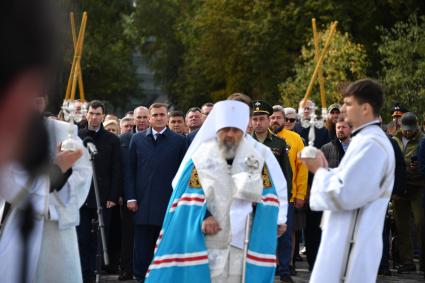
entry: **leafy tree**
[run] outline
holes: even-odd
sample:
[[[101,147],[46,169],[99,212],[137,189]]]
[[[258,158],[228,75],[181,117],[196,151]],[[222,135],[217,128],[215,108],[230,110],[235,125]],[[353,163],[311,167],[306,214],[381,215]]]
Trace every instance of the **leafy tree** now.
[[[367,57],[364,45],[353,43],[347,33],[343,34],[337,31],[332,39],[331,44],[322,66],[327,100],[328,104],[338,102],[341,100],[340,94],[337,90],[340,83],[346,81],[353,81],[365,77],[367,65]],[[282,96],[282,100],[283,104],[297,108],[299,102],[304,96],[315,67],[314,57],[315,53],[313,38],[301,49],[300,62],[296,64],[294,68],[296,73],[295,77],[291,77],[279,85]],[[319,84],[317,79],[310,98],[315,101],[317,105],[320,105]],[[328,36],[328,31],[318,33],[320,50],[323,50],[325,41]]]
[[[149,67],[154,70],[156,79],[168,93],[171,101],[175,102],[174,94],[176,93],[175,84],[180,80],[179,76],[180,70],[183,64],[183,56],[185,53],[185,48],[179,36],[179,27],[186,17],[191,17],[192,0],[183,1],[165,0],[154,1],[150,0],[138,0],[136,3],[136,8],[128,20],[128,30],[137,40],[137,45],[141,53],[145,55],[148,60]]]
[[[366,69],[362,69],[362,74],[375,77],[380,69],[380,58],[376,48],[376,43],[380,37],[376,26],[392,27],[395,22],[406,19],[412,12],[425,13],[425,3],[421,0],[380,0],[376,1],[358,0],[307,0],[303,1],[289,0],[265,0],[261,1],[243,0],[212,0],[206,1],[184,0],[138,0],[135,11],[127,22],[136,35],[141,52],[149,57],[149,65],[168,94],[170,101],[182,108],[198,105],[209,100],[218,100],[235,91],[244,92],[256,98],[262,98],[272,103],[280,99],[278,84],[298,73],[294,66],[303,63],[304,59],[298,55],[305,42],[311,38],[311,18],[315,17],[320,25],[336,19],[339,23],[339,30],[350,35],[351,40],[362,45],[362,54],[366,54],[369,62]],[[354,78],[358,75],[354,69]]]
[[[382,29],[382,44],[377,48],[382,58],[382,63],[383,67],[381,77],[381,79],[386,88],[387,100],[387,108],[391,107],[392,103],[396,101],[400,102],[411,111],[420,114],[425,113],[425,86],[424,82],[425,74],[425,15],[419,18],[412,16],[408,21],[397,23],[392,29]]]

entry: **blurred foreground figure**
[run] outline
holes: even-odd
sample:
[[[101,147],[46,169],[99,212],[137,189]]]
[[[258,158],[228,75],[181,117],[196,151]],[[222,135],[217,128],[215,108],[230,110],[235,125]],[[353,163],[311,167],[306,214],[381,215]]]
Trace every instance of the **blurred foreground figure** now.
[[[18,150],[29,123],[32,112],[33,98],[43,93],[48,82],[48,71],[51,65],[54,48],[53,42],[53,27],[55,26],[48,8],[48,1],[37,0],[33,1],[15,0],[17,1],[1,1],[0,8],[2,15],[0,19],[0,35],[3,40],[0,48],[0,167],[9,161],[18,159]]]
[[[384,220],[394,181],[395,156],[393,148],[388,138],[380,127],[379,113],[384,102],[384,96],[381,86],[368,78],[354,82],[348,87],[344,95],[344,103],[341,109],[346,121],[353,127],[351,142],[338,167],[334,169],[329,169],[327,160],[322,152],[318,150],[316,158],[303,158],[303,161],[311,172],[315,174],[311,189],[310,204],[311,209],[315,211],[324,211],[323,215],[322,226],[323,233],[317,257],[310,280],[314,283],[325,282],[333,283],[342,282],[376,282],[377,274],[382,252],[382,235]]]
[[[77,126],[73,125],[73,138],[78,145],[79,149],[73,152],[59,150],[61,142],[67,139],[70,127],[68,123],[45,118],[44,123],[48,131],[48,140],[45,141],[49,149],[50,163],[47,170],[48,174],[42,174],[36,177],[32,176],[23,168],[17,164],[9,167],[7,176],[10,188],[25,188],[29,191],[28,195],[18,192],[13,198],[9,193],[7,200],[11,205],[11,210],[6,219],[4,230],[0,240],[0,252],[5,259],[0,266],[0,271],[2,275],[2,282],[18,282],[22,272],[23,255],[24,249],[28,249],[28,267],[26,273],[26,282],[82,282],[82,278],[76,231],[75,227],[79,224],[79,209],[86,198],[90,187],[92,172],[87,152],[83,147],[82,142],[77,135]],[[21,240],[23,214],[28,213],[27,206],[29,200],[32,204],[32,214],[34,230],[29,230],[30,236],[26,242]],[[45,107],[45,97],[37,97],[35,105],[41,113]],[[25,150],[23,154],[31,155],[31,150],[39,150],[38,147]]]
[[[242,102],[229,100],[216,103],[214,108],[195,138],[175,178],[174,189],[157,244],[155,256],[150,266],[146,282],[185,282],[189,279],[194,282],[240,282],[244,275],[250,282],[273,282],[276,262],[276,240],[278,229],[278,223],[286,223],[284,210],[282,214],[282,219],[278,219],[280,205],[286,208],[286,184],[274,184],[267,167],[264,153],[257,150],[252,143],[245,135],[249,119],[249,107]],[[248,224],[249,244],[244,246],[247,217],[252,217],[252,221]]]

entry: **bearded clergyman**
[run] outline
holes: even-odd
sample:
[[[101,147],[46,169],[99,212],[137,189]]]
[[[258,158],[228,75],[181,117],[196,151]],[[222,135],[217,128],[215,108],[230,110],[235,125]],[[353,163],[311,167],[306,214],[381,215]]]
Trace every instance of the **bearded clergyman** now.
[[[280,225],[285,224],[287,199],[286,183],[275,185],[264,158],[265,154],[254,147],[245,137],[249,119],[249,107],[242,102],[229,100],[216,103],[185,157],[186,162],[182,163],[183,169],[177,175],[178,179],[174,186],[174,191],[168,206],[166,215],[158,241],[154,258],[149,268],[147,282],[273,282],[276,263],[276,239]]]

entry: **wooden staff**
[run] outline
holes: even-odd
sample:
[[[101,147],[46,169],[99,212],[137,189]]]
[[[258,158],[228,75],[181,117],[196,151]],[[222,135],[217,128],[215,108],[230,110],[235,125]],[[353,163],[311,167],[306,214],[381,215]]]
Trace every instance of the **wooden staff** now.
[[[85,31],[86,30],[87,14],[85,11],[83,14],[83,18],[80,30],[81,38],[78,39],[81,39],[77,43],[77,50],[76,55],[77,53],[77,58],[74,72],[73,77],[73,79],[71,91],[71,100],[75,100],[76,86],[78,79],[78,74],[81,73],[81,69],[80,64],[82,51],[83,47]],[[83,22],[84,18],[86,20]]]
[[[318,75],[319,79],[320,93],[322,109],[326,109],[326,95],[324,81],[323,74],[323,70],[320,66]],[[316,20],[314,17],[312,20],[313,37],[314,41],[315,53],[315,61],[317,64],[320,54],[319,40],[316,26]]]
[[[317,78],[319,70],[323,62],[325,56],[329,48],[330,44],[330,42],[336,30],[337,21],[336,23],[336,21],[331,24],[329,35],[325,43],[325,45],[317,62],[316,65],[315,69],[311,78],[302,103],[302,107],[304,108],[307,101],[310,96],[314,83]]]
[[[78,73],[77,71],[78,77],[78,86],[80,97],[80,101],[84,102],[85,101],[85,97],[84,86],[82,78],[82,71],[80,61],[80,59],[77,64]],[[74,13],[72,12],[70,12],[70,19],[72,36],[74,49],[74,52],[76,52],[77,48],[77,40],[76,35],[75,22]],[[84,41],[84,36],[83,38],[83,43]],[[82,54],[82,49],[81,52]]]
[[[85,33],[86,24],[87,20],[87,13],[85,12],[84,11],[81,24],[75,50],[71,68],[71,70],[70,74],[66,91],[65,100],[70,100],[68,99],[74,100],[75,98],[75,91],[76,83],[78,78],[78,74],[79,70],[78,66],[80,62],[84,35]]]

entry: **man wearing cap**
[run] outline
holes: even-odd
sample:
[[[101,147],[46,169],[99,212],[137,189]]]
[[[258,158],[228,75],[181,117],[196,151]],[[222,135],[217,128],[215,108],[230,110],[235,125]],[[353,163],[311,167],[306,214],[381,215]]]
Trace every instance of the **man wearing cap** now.
[[[328,115],[326,119],[326,127],[329,133],[329,138],[332,140],[336,139],[336,125],[338,118],[338,117],[340,114],[340,106],[338,103],[334,103],[328,107]]]
[[[273,109],[270,105],[263,101],[255,101],[252,103],[253,107],[253,112],[251,120],[253,128],[253,137],[258,141],[271,148],[272,151],[275,155],[285,176],[286,180],[292,180],[292,171],[287,152],[288,147],[284,139],[273,134],[269,129],[270,120],[269,117],[273,113]],[[278,239],[278,250],[277,255],[279,259],[279,272],[282,282],[290,282],[290,269],[289,265],[291,260],[292,240],[291,240],[294,216],[293,205],[288,206],[287,221],[287,229],[284,235]],[[288,200],[291,196],[292,182],[288,182]]]
[[[254,139],[270,148],[278,161],[282,171],[284,175],[286,180],[292,180],[292,170],[290,166],[287,150],[288,150],[288,146],[283,138],[279,137],[269,130],[270,116],[273,112],[273,108],[267,103],[263,101],[257,100],[252,103],[253,107],[251,122],[253,129],[253,135],[252,135]],[[288,190],[288,198],[290,195],[292,186],[291,182],[287,184]]]
[[[183,170],[179,171],[162,229],[158,240],[155,256],[149,268],[147,282],[241,282],[243,276],[251,282],[273,282],[276,259],[275,255],[278,232],[279,197],[263,157],[245,137],[249,119],[249,107],[240,101],[222,101],[217,103],[189,149],[182,164]],[[250,242],[245,245],[246,230]],[[251,219],[250,224],[246,227],[247,219]]]
[[[396,102],[391,110],[391,114],[392,120],[388,125],[387,132],[390,136],[394,136],[400,129],[401,125],[401,117],[402,117],[404,113],[408,112],[407,110],[400,105],[400,103]]]
[[[401,118],[401,129],[394,137],[404,155],[404,159],[406,164],[406,185],[405,194],[398,198],[393,200],[395,221],[399,235],[399,245],[400,259],[402,264],[399,268],[397,272],[416,271],[416,267],[413,261],[413,251],[410,230],[410,215],[413,214],[416,234],[416,236],[422,254],[423,244],[421,238],[424,223],[424,219],[421,194],[424,188],[424,179],[420,171],[418,161],[418,151],[423,135],[419,129],[418,120],[415,114],[411,112],[407,112]]]

